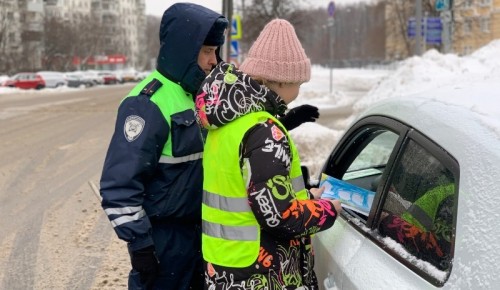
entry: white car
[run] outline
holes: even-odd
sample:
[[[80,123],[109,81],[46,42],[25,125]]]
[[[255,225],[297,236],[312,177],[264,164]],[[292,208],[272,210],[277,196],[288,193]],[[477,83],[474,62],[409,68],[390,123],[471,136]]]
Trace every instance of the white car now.
[[[87,71],[82,71],[83,74],[86,79],[89,79],[93,81],[94,85],[100,85],[104,84],[104,80],[102,76],[99,75],[99,71],[91,70],[85,70]]]
[[[389,99],[375,104],[361,115],[346,132],[324,164],[322,173],[374,194],[373,200],[369,201],[369,212],[364,214],[354,208],[345,208],[332,228],[314,235],[315,269],[321,289],[500,289],[500,82],[488,82],[481,84],[443,88],[413,96]]]
[[[52,71],[40,71],[36,74],[40,75],[45,82],[45,87],[48,88],[56,88],[62,86],[67,86],[67,80],[64,74],[60,72]]]

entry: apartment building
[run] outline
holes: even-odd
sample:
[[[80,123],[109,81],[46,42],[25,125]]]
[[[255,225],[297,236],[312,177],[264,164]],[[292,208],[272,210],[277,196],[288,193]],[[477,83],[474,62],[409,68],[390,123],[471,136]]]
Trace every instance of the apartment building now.
[[[93,56],[82,56],[74,55],[75,59],[83,59],[93,61],[90,65],[97,68],[110,69],[117,69],[125,67],[138,67],[145,62],[144,48],[141,44],[145,43],[146,30],[145,0],[0,0],[0,71],[13,71],[15,66],[20,69],[27,70],[37,70],[42,68],[45,55],[44,30],[45,20],[55,18],[65,25],[79,25],[79,23],[92,22],[95,28],[89,31],[99,35],[100,43]]]
[[[18,55],[22,52],[21,41],[22,33],[21,35],[22,30],[17,0],[5,0],[0,2],[0,71],[5,71],[14,65],[15,60],[11,57],[14,55]]]
[[[500,0],[453,0],[451,9],[448,14],[451,22],[451,48],[448,52],[460,55],[467,55],[496,39],[500,39]],[[386,1],[386,59],[391,60],[405,58],[415,53],[415,38],[408,37],[408,20],[415,15],[414,1]],[[443,19],[444,13],[433,10],[431,11],[423,11],[423,16],[427,15],[430,17]],[[429,44],[422,40],[423,51],[430,48],[435,48],[441,51],[444,51],[440,44]]]
[[[44,5],[43,0],[1,0],[0,5],[0,70],[6,71],[11,70],[13,66],[23,67],[28,69],[40,67],[43,53],[42,42],[44,11]]]
[[[50,10],[51,15],[56,15],[71,22],[80,21],[86,17],[92,21],[98,22],[100,26],[96,32],[102,37],[102,46],[90,60],[92,65],[98,66],[105,69],[119,69],[127,66],[136,67],[141,63],[145,49],[139,44],[144,43],[146,18],[145,13],[145,0],[47,0],[47,5]]]
[[[453,37],[454,41],[453,46],[454,52],[460,54],[468,54],[490,42],[495,39],[500,39],[500,0],[455,0],[454,19],[455,23]]]

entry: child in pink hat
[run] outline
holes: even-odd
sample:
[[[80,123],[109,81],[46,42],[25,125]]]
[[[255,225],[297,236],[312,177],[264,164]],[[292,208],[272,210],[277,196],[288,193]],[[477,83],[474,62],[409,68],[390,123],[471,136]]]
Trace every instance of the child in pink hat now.
[[[310,235],[329,228],[333,225],[341,208],[339,200],[318,199],[323,190],[316,188],[307,189],[302,174],[299,154],[287,130],[305,121],[314,121],[318,109],[309,105],[286,115],[287,105],[298,96],[300,85],[310,79],[311,65],[291,23],[282,19],[275,19],[268,23],[250,49],[247,57],[239,69],[228,63],[220,63],[203,82],[196,99],[196,114],[198,122],[208,130],[204,151],[203,167],[204,173],[202,214],[202,249],[205,265],[205,289],[319,289],[313,268],[314,264]]]

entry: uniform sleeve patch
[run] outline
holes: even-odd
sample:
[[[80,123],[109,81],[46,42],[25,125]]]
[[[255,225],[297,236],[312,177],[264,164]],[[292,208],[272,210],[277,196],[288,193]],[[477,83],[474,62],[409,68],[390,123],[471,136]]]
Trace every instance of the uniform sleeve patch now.
[[[275,125],[273,125],[271,129],[273,138],[274,140],[279,141],[285,136],[281,129],[279,128]]]
[[[131,115],[126,118],[124,126],[124,134],[128,142],[131,142],[135,140],[139,137],[143,130],[145,126],[145,120],[142,118],[136,115]]]

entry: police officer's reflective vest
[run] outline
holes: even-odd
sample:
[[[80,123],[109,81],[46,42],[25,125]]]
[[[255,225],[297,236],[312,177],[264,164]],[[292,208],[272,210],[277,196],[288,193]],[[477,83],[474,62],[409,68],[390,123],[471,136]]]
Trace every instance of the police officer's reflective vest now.
[[[209,131],[205,145],[205,153],[203,161],[204,175],[202,214],[202,251],[205,261],[222,266],[240,268],[249,266],[257,260],[260,247],[260,227],[249,205],[245,181],[240,168],[239,155],[240,144],[246,132],[252,127],[259,123],[264,123],[269,117],[282,128],[285,128],[278,120],[266,112],[255,112],[244,116],[217,129]],[[288,191],[298,199],[307,199],[308,195],[304,185],[301,169],[299,156],[295,146],[289,135],[285,133],[289,141],[291,152],[291,169],[288,177],[275,176],[273,181],[290,187]],[[276,136],[277,140],[285,136]]]
[[[434,227],[435,218],[441,202],[454,193],[455,188],[454,184],[449,184],[447,185],[442,185],[430,190],[412,204],[407,211],[402,214],[402,218],[409,223],[414,225],[424,231],[432,231]]]
[[[144,86],[138,85],[130,92],[129,96],[136,96],[140,94],[149,96],[151,101],[156,104],[162,113],[169,126],[169,136],[165,145],[164,145],[161,158],[159,159],[159,163],[176,164],[200,159],[204,156],[202,152],[203,146],[200,141],[200,148],[199,152],[193,152],[190,154],[182,156],[174,156],[172,149],[172,115],[181,112],[187,111],[192,112],[193,116],[190,122],[195,122],[194,113],[195,105],[192,96],[184,91],[181,86],[173,82],[166,78],[157,71],[153,71],[142,83],[148,83]],[[202,140],[201,133],[200,131],[200,140]],[[183,124],[187,126],[192,125],[191,124]],[[182,140],[186,142],[190,140]]]

